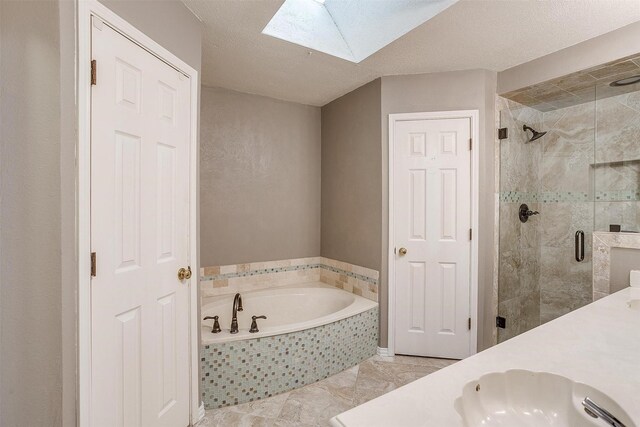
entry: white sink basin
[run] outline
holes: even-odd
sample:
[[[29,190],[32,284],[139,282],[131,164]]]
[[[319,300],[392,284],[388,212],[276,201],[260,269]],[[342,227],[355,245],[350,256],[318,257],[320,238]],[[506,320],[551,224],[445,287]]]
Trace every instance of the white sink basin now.
[[[487,374],[465,385],[462,394],[455,402],[456,411],[460,414],[466,427],[491,427],[495,426],[508,427],[541,427],[545,426],[582,427],[608,427],[607,423],[600,419],[589,416],[584,410],[581,402],[587,397],[609,412],[628,427],[636,427],[624,410],[605,394],[585,384],[575,382],[565,377],[549,373],[520,370],[510,370],[505,372]]]

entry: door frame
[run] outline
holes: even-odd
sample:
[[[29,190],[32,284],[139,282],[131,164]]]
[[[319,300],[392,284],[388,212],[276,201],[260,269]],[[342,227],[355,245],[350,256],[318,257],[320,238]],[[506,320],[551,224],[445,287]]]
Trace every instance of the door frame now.
[[[471,127],[470,132],[472,140],[471,161],[471,225],[473,232],[471,243],[470,272],[470,314],[471,319],[470,348],[470,354],[474,355],[477,351],[478,335],[478,258],[479,192],[479,144],[480,140],[479,127],[479,110],[460,110],[456,111],[449,111],[402,113],[389,114],[388,175],[388,237],[388,312],[388,346],[386,352],[388,356],[395,356],[395,309],[396,297],[395,268],[394,195],[395,131],[397,122],[419,120],[469,118]]]
[[[198,121],[198,87],[199,77],[197,71],[96,0],[77,1],[78,7],[77,37],[78,49],[77,85],[78,107],[77,176],[77,204],[76,209],[78,277],[77,302],[77,385],[76,394],[78,426],[89,426],[91,409],[91,288],[90,260],[91,244],[91,206],[90,201],[91,179],[91,152],[90,148],[91,132],[91,39],[92,17],[96,16],[113,29],[189,78],[190,82],[191,104],[189,158],[190,163],[189,192],[189,241],[188,245],[190,264],[194,273],[189,282],[190,289],[189,302],[189,325],[190,395],[189,400],[190,416],[189,423],[194,424],[204,416],[204,408],[199,399],[199,355],[198,289],[199,275],[197,219]]]

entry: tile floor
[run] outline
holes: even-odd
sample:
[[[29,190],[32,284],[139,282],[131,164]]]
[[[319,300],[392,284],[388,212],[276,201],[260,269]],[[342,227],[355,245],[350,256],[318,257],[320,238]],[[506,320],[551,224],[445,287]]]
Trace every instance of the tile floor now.
[[[274,427],[295,426],[299,427],[328,426],[330,418],[349,409],[454,363],[454,360],[402,356],[388,357],[375,356],[354,367],[328,378],[293,391],[257,401],[234,406],[206,411],[205,417],[197,427],[244,427],[264,426]]]

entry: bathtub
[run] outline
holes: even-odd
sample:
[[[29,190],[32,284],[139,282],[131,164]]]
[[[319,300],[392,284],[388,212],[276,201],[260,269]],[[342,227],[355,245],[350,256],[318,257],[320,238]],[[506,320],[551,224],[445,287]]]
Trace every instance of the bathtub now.
[[[378,333],[378,303],[323,283],[316,282],[241,293],[244,311],[238,313],[239,332],[233,335],[229,333],[234,294],[204,299],[200,317],[219,315],[222,333],[211,333],[213,320],[202,321],[202,346],[201,350],[202,398],[207,409],[243,403],[285,392],[317,381],[356,365],[376,353]],[[266,315],[268,319],[258,319],[259,333],[249,333],[252,315]]]
[[[236,313],[240,331],[236,334],[230,334],[234,294],[208,298],[202,308],[201,318],[218,315],[222,332],[213,335],[212,331],[213,320],[202,321],[202,344],[227,342],[257,338],[287,333],[316,327],[344,319],[379,306],[376,302],[319,282],[299,285],[285,286],[264,290],[241,293],[244,311]],[[252,315],[258,316],[266,315],[268,319],[258,319],[259,333],[249,333]]]

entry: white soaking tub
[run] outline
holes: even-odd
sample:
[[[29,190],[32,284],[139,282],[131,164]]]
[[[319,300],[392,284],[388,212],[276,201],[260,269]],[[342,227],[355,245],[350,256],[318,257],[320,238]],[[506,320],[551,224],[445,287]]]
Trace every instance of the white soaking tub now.
[[[244,311],[237,313],[239,333],[230,335],[234,294],[205,298],[203,302],[201,318],[218,315],[222,333],[211,333],[213,320],[202,320],[202,343],[206,345],[278,335],[317,327],[341,320],[364,312],[378,306],[376,302],[331,286],[318,282],[284,286],[268,289],[241,293]],[[259,332],[250,334],[251,317],[254,316],[266,315],[268,319],[257,319]]]

